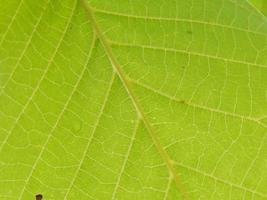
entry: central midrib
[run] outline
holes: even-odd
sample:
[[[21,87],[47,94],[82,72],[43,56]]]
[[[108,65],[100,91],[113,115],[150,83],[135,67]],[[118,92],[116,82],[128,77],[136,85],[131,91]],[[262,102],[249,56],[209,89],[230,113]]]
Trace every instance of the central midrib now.
[[[144,112],[138,100],[138,99],[134,93],[129,81],[127,80],[126,76],[122,70],[114,55],[113,54],[112,50],[107,40],[100,29],[100,28],[97,23],[92,10],[90,6],[87,2],[86,0],[80,0],[86,11],[92,26],[106,53],[114,70],[119,77],[134,105],[139,116],[139,117],[143,122],[149,134],[161,157],[164,161],[165,162],[171,177],[175,182],[177,187],[181,192],[184,199],[188,199],[188,196],[186,191],[177,173],[174,168],[173,163],[168,154],[164,149],[160,142],[160,141],[155,132]]]

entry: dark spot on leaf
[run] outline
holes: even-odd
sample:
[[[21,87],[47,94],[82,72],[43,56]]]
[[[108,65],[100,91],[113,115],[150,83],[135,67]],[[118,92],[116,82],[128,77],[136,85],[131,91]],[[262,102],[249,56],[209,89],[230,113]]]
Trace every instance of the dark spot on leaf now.
[[[42,200],[43,197],[42,194],[37,194],[36,196],[36,200]]]
[[[188,33],[186,34],[192,34],[192,31],[190,30],[185,31]]]
[[[185,100],[180,100],[180,103],[185,104]]]

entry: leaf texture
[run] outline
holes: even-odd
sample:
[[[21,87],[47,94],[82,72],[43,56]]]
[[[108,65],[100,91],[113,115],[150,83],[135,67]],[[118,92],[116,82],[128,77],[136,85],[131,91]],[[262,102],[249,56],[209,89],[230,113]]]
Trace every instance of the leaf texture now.
[[[253,6],[254,6],[261,12],[266,16],[267,14],[267,2],[263,0],[251,0],[248,2],[251,2]]]
[[[26,0],[6,1],[0,0],[0,183],[0,199],[15,200],[34,199],[35,194],[41,193],[47,199],[140,200],[207,199],[266,199],[267,177],[267,55],[267,19],[249,2],[242,0],[169,0],[140,1],[110,0],[72,0],[58,1],[46,0],[36,1]]]

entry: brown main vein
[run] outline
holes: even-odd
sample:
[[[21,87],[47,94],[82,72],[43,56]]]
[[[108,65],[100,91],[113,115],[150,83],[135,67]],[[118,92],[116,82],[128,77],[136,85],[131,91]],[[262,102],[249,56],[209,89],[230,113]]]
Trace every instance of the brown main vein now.
[[[92,26],[97,36],[102,44],[105,51],[109,59],[114,70],[119,77],[127,92],[133,103],[140,118],[143,122],[146,127],[148,132],[152,139],[161,157],[164,161],[165,162],[170,174],[171,178],[173,178],[175,182],[177,187],[181,192],[183,196],[184,199],[188,199],[188,196],[186,191],[183,185],[180,180],[180,178],[174,168],[173,163],[173,162],[166,151],[165,151],[158,138],[153,128],[150,124],[148,119],[145,114],[136,96],[133,91],[130,83],[126,77],[114,55],[110,46],[110,45],[105,37],[101,31],[100,28],[97,23],[95,17],[91,8],[87,1],[88,0],[80,0],[82,4],[85,9]]]

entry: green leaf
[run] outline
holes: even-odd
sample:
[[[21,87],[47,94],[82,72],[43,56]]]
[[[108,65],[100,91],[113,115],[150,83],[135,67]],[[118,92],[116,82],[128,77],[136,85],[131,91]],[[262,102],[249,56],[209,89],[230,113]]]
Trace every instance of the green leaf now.
[[[13,200],[24,199],[34,199],[36,194],[42,194],[45,200],[60,199],[126,200],[221,199],[267,199],[267,140],[267,19],[246,0],[210,0],[206,1],[194,0],[147,1],[135,0],[130,1],[120,0],[68,0],[62,1],[44,0],[8,1],[0,0],[0,168],[0,199]]]
[[[267,1],[265,0],[249,0],[252,4],[253,5],[261,12],[266,16],[267,14]]]

